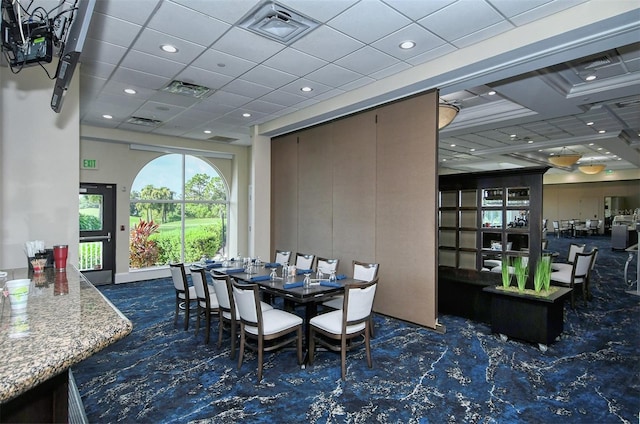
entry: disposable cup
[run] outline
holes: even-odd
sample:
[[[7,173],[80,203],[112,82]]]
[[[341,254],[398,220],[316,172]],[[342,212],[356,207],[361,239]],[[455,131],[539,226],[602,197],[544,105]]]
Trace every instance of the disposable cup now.
[[[6,283],[6,287],[8,291],[12,311],[22,311],[26,309],[30,286],[30,279],[19,279],[15,280],[11,280]]]

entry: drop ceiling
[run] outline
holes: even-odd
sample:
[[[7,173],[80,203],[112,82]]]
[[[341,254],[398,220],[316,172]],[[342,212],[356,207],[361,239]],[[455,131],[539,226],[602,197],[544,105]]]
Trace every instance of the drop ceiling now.
[[[640,168],[640,11],[632,2],[596,0],[282,0],[271,7],[319,22],[316,28],[290,42],[277,41],[240,27],[241,21],[265,3],[251,0],[98,0],[80,62],[80,118],[83,125],[173,136],[178,147],[183,139],[207,140],[213,143],[251,145],[251,128],[255,125],[257,134],[277,135],[426,90],[438,88],[442,98],[462,108],[453,123],[440,132],[439,158],[442,172],[462,172],[546,164],[549,154],[558,154],[563,147],[583,155],[583,162],[605,163],[608,169]],[[163,91],[173,80],[206,87],[210,92],[199,98]],[[413,50],[399,49],[401,41],[415,41]],[[174,45],[179,50],[172,54],[159,49],[164,44]],[[136,94],[124,94],[126,88],[134,89]],[[274,22],[279,31],[283,22]],[[572,172],[571,168],[553,172]]]

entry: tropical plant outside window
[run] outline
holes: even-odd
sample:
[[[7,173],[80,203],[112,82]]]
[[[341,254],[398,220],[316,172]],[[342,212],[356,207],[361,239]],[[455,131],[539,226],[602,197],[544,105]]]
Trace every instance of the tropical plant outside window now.
[[[228,191],[226,184],[214,167],[203,160],[193,156],[180,154],[168,154],[155,159],[143,167],[136,177],[132,186],[130,197],[130,268],[143,268],[163,265],[173,262],[195,262],[204,257],[219,257],[224,255],[227,237]]]

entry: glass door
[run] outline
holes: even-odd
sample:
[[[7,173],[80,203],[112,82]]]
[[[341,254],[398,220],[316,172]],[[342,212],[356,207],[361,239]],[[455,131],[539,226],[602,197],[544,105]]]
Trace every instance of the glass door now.
[[[94,284],[112,284],[115,267],[115,201],[116,187],[112,184],[97,184],[81,183],[79,191],[79,223],[80,229],[79,250],[79,260],[78,269]]]

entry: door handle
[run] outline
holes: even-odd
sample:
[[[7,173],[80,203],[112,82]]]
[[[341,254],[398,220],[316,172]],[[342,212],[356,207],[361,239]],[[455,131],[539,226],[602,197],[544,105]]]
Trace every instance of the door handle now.
[[[94,241],[107,240],[107,242],[110,242],[111,240],[111,234],[110,232],[105,236],[93,236],[81,237],[78,239],[82,242],[89,241]]]

